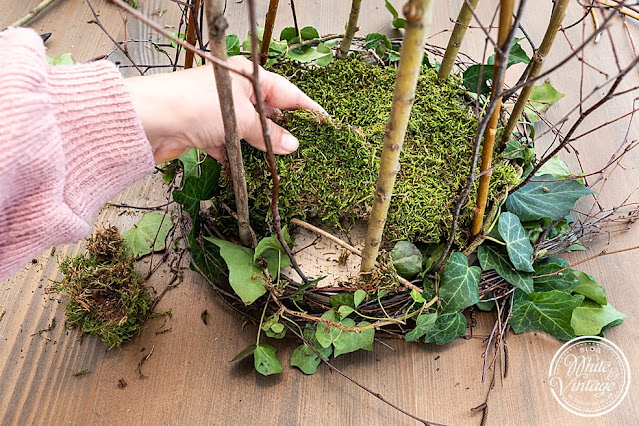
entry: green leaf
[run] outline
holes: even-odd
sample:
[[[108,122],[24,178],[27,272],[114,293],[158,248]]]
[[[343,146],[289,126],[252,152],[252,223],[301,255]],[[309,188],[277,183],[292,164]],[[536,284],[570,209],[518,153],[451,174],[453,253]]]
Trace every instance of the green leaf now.
[[[273,374],[282,373],[282,366],[276,355],[276,350],[272,345],[266,344],[258,344],[254,350],[254,368],[261,374],[267,376]]]
[[[460,336],[466,331],[467,321],[464,315],[460,312],[456,312],[438,317],[424,339],[424,343],[434,343],[438,345],[444,345],[454,340]]]
[[[478,249],[477,255],[482,269],[485,271],[493,269],[503,278],[511,284],[521,289],[528,294],[534,292],[532,274],[518,271],[511,265],[507,253],[500,247],[483,244]]]
[[[439,293],[445,313],[456,312],[473,305],[479,301],[478,286],[481,273],[481,269],[477,266],[469,267],[467,258],[461,253],[457,252],[453,252],[446,263],[442,277]]]
[[[507,210],[516,215],[523,221],[535,220],[548,217],[552,220],[558,220],[569,214],[577,200],[582,197],[596,192],[575,180],[549,181],[556,179],[551,175],[544,175],[539,177],[543,182],[533,180],[517,191],[509,195],[506,201]]]
[[[407,241],[398,241],[395,245],[390,254],[391,259],[396,270],[399,275],[407,279],[413,279],[422,269],[422,253],[415,245]]]
[[[257,345],[256,344],[252,344],[247,347],[235,356],[231,361],[231,362],[238,361],[245,358],[250,355],[252,355]]]
[[[286,40],[290,45],[292,40],[297,37],[297,33],[294,27],[285,27],[281,32],[279,39],[282,40]]]
[[[327,46],[323,43],[320,43],[317,48],[318,53],[324,54],[325,55],[321,57],[316,60],[315,59],[315,64],[319,66],[325,66],[329,65],[332,61],[334,56],[333,53],[332,49]]]
[[[356,308],[364,301],[367,296],[367,292],[361,289],[358,289],[354,294],[353,302],[354,304],[355,309]]]
[[[355,306],[354,301],[354,295],[351,293],[337,293],[339,294],[332,295],[329,299],[331,305],[333,309],[337,309],[342,306],[348,306],[352,308],[356,307]]]
[[[487,312],[492,311],[495,306],[495,302],[494,300],[490,300],[486,301],[480,300],[476,305],[479,310]],[[489,298],[493,296],[485,296]]]
[[[197,149],[192,149],[177,159],[182,163],[183,167],[183,178],[184,182],[190,177],[200,177],[201,173],[200,169],[200,165],[202,161],[200,157],[200,151]]]
[[[315,352],[305,344],[302,344],[293,351],[290,362],[291,366],[298,367],[303,372],[308,375],[313,374],[317,371],[317,368],[321,362],[321,360]],[[331,355],[333,350],[331,346],[324,348],[319,344],[315,338],[313,330],[308,330],[304,330],[304,338],[310,342],[313,347],[324,359],[328,359]]]
[[[588,335],[597,335],[601,332],[603,328],[612,323],[620,324],[626,317],[626,315],[618,311],[609,304],[603,306],[590,300],[585,300],[572,312],[571,325],[574,331],[577,336]]]
[[[542,85],[533,88],[530,95],[528,103],[531,106],[525,108],[525,112],[529,120],[534,123],[540,120],[538,113],[543,114],[553,105],[566,95],[558,91],[548,82],[547,82]]]
[[[427,301],[426,300],[417,290],[413,289],[412,291],[411,289],[410,295],[413,300],[418,303],[424,303]]]
[[[523,39],[521,37],[517,39],[513,40],[509,54],[508,58],[507,67],[508,68],[513,65],[520,63],[528,64],[530,62],[530,58],[521,46],[519,42]],[[489,65],[494,65],[495,55],[493,54],[488,58],[487,63]]]
[[[578,285],[572,290],[576,293],[583,295],[589,299],[594,301],[601,305],[607,305],[607,301],[605,289],[595,281],[593,277],[583,272],[573,270],[573,275],[578,279]]]
[[[515,290],[512,314],[509,323],[516,334],[520,333],[526,330],[541,330],[559,339],[568,340],[576,336],[570,323],[573,310],[582,303],[584,297],[580,295],[572,296],[564,292],[556,290],[534,293],[527,295],[522,290]]]
[[[467,68],[463,75],[463,82],[465,87],[472,93],[477,93],[479,86],[479,94],[485,94],[490,93],[491,89],[487,81],[492,81],[494,66],[477,64]],[[480,76],[481,78],[481,86],[480,83]]]
[[[300,31],[300,35],[302,40],[310,40],[315,39],[320,37],[319,33],[318,32],[314,27],[309,26],[302,28]]]
[[[570,293],[579,285],[579,281],[575,276],[572,269],[567,269],[560,272],[559,271],[569,266],[567,261],[561,258],[553,257],[548,257],[536,263],[534,275],[539,277],[533,279],[536,292],[544,291],[557,290]],[[549,274],[555,274],[557,275],[543,276]]]
[[[267,261],[267,267],[270,275],[273,279],[277,278],[280,270],[291,265],[290,259],[285,252],[276,235],[274,235],[261,239],[255,250],[253,261],[256,262],[261,256]],[[282,233],[286,242],[291,246],[293,242],[289,234],[286,225],[282,229]]]
[[[200,177],[192,176],[186,180],[182,189],[173,191],[173,199],[184,207],[193,220],[193,232],[197,234],[199,226],[199,217],[200,201],[210,199],[215,195],[218,185],[220,175],[221,167],[219,163],[208,156],[201,164],[201,173]]]
[[[240,43],[239,39],[237,35],[232,34],[230,35],[226,35],[225,39],[226,45],[226,52],[228,57],[230,57],[235,56],[240,54]]]
[[[327,348],[342,334],[342,330],[338,328],[325,323],[318,323],[316,331],[315,336],[318,342],[322,347]],[[335,322],[339,322],[340,318],[338,313],[332,310],[329,310],[322,315],[321,318],[328,319]]]
[[[534,176],[551,175],[558,179],[561,179],[569,177],[573,175],[564,161],[560,160],[558,156],[553,156],[544,164],[540,168]]]
[[[346,305],[343,305],[338,308],[338,313],[341,319],[343,319],[347,317],[353,312],[355,311],[355,309],[351,307]]]
[[[365,41],[365,49],[374,49],[378,56],[383,57],[387,55],[388,51],[392,50],[392,45],[389,39],[386,35],[378,33],[371,33],[366,36]]]
[[[397,11],[391,3],[387,0],[386,0],[385,5],[386,3],[386,8],[391,14],[393,18],[392,24],[394,28],[405,28],[406,24],[406,20],[402,18],[399,18],[398,12]]]
[[[405,339],[407,341],[415,341],[419,339],[430,331],[433,327],[437,318],[437,313],[435,312],[433,313],[423,314],[423,313],[418,316],[416,321],[416,325],[414,329],[407,333],[406,332]]]
[[[173,226],[170,216],[154,212],[149,212],[144,214],[137,224],[131,229],[121,234],[124,239],[123,243],[128,254],[138,258],[153,252],[161,251],[165,249],[165,244],[168,233]]]
[[[184,34],[186,33],[170,32],[168,33],[172,35],[172,36],[181,40],[185,40],[186,35]],[[178,45],[174,40],[170,39],[168,39],[169,44],[174,48],[176,48],[179,46]]]
[[[247,306],[252,303],[266,292],[265,284],[266,279],[260,267],[253,263],[254,253],[253,249],[246,248],[214,237],[204,237],[204,239],[216,245],[220,248],[220,253],[227,265],[229,272],[229,282],[234,291]]]
[[[431,244],[422,249],[422,256],[423,260],[422,265],[422,270],[429,273],[434,266],[441,256],[445,247],[444,244]]]
[[[46,56],[46,60],[47,64],[52,66],[65,65],[73,65],[74,63],[71,53],[64,53],[54,57]]]
[[[500,214],[498,221],[499,233],[503,240],[506,244],[506,248],[509,258],[516,269],[523,272],[533,272],[533,267],[531,261],[533,250],[527,234],[522,225],[519,218],[515,215],[509,212],[504,212]]]
[[[369,328],[360,332],[344,331],[341,334],[334,342],[334,356],[336,357],[342,354],[353,352],[362,349],[369,351],[372,351],[375,331],[373,328]],[[355,327],[355,323],[351,318],[342,319],[342,324],[346,327]],[[359,327],[364,327],[370,325],[368,322],[363,321],[356,325]]]
[[[293,60],[303,63],[310,62],[328,55],[325,53],[320,53],[316,49],[309,45],[305,45],[289,50],[286,55]]]

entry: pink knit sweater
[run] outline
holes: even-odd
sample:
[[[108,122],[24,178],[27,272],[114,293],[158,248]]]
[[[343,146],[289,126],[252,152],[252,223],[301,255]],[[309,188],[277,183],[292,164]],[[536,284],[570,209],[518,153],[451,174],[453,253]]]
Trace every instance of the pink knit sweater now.
[[[31,30],[11,29],[0,33],[0,281],[9,276],[32,256],[53,245],[81,239],[90,232],[92,218],[106,201],[129,185],[153,171],[153,158],[150,146],[119,72],[111,62],[103,61],[80,65],[48,67],[46,63],[44,47],[39,36]]]

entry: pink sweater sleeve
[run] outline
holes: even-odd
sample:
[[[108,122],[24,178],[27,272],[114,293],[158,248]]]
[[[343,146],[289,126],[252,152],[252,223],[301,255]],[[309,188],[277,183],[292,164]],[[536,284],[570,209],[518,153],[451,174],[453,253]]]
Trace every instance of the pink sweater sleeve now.
[[[22,266],[32,256],[53,245],[81,239],[90,232],[92,218],[107,200],[135,181],[151,173],[154,165],[152,151],[119,72],[113,64],[103,61],[80,65],[47,67],[44,47],[37,33],[24,29],[11,29],[0,33],[0,281]]]

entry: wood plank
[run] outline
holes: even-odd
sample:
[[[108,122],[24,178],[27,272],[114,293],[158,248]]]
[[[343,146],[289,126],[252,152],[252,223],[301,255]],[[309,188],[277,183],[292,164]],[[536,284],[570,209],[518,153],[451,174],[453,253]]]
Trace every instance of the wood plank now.
[[[242,327],[242,319],[217,299],[200,277],[185,270],[183,282],[165,296],[157,310],[172,309],[173,318],[150,320],[140,337],[121,349],[108,351],[91,336],[78,343],[75,333],[63,329],[64,315],[57,296],[44,293],[50,279],[57,279],[56,258],[83,250],[81,243],[57,248],[54,257],[49,250],[0,286],[0,311],[8,311],[0,322],[0,424],[275,424],[294,425],[337,424],[398,425],[415,423],[324,368],[310,378],[291,368],[278,377],[261,377],[253,371],[250,359],[231,364],[227,361],[255,339],[255,326]],[[484,342],[479,337],[441,347],[389,341],[396,353],[377,343],[373,353],[357,353],[338,358],[334,365],[405,409],[430,420],[448,424],[479,424],[481,415],[469,410],[483,401],[488,385],[480,381]],[[503,386],[497,383],[490,400],[490,422],[497,424],[634,424],[639,416],[637,387],[633,385],[627,399],[614,412],[597,419],[578,418],[561,408],[553,399],[548,388],[547,373],[550,360],[562,343],[542,333],[529,332],[509,338],[510,374]],[[64,0],[31,24],[39,32],[54,32],[48,48],[52,55],[72,51],[76,60],[87,60],[110,50],[110,42],[95,25],[85,23],[92,18],[82,0]],[[633,287],[637,253],[630,252],[598,259],[583,266],[583,270],[596,276],[607,289],[610,300],[620,311],[630,314],[625,323],[606,334],[625,351],[635,371],[638,364],[633,354],[639,344],[639,320],[633,312],[639,298]],[[323,33],[340,33],[349,10],[348,2],[310,0],[296,3],[300,26],[313,25]],[[576,144],[585,170],[595,170],[607,161],[617,142],[623,139],[628,121],[623,120]],[[567,96],[547,113],[551,120],[560,119],[578,99],[580,63],[574,59],[559,73],[551,75],[552,84]],[[627,169],[611,177],[602,196],[607,206],[620,201],[637,186],[639,153],[633,151],[622,163]],[[135,205],[158,205],[165,200],[165,188],[153,176],[131,187],[113,201]],[[437,2],[431,43],[444,45],[451,22],[462,0]],[[391,32],[388,15],[381,0],[362,10],[360,35],[374,31]],[[612,74],[616,68],[605,34],[600,44],[587,47],[586,60]],[[551,5],[530,2],[525,25],[538,42]],[[96,0],[102,23],[119,39],[123,38],[122,18],[110,4]],[[230,32],[246,37],[246,3],[227,2]],[[112,223],[125,230],[131,227],[140,212],[122,214],[122,209],[104,208],[95,223]],[[39,1],[15,2],[0,0],[0,22],[12,22]],[[632,107],[632,95],[614,100],[587,125],[612,119]],[[171,8],[159,21],[171,25],[180,16],[167,0],[141,1],[144,12]],[[485,36],[478,30],[471,30],[462,49],[480,57]],[[612,237],[613,248],[632,246],[639,238],[638,227]],[[618,19],[613,30],[625,62],[633,55]],[[130,46],[139,61],[160,61],[159,53],[139,46]],[[288,2],[281,2],[276,32],[292,23]],[[561,35],[547,67],[569,54],[569,47]],[[156,37],[138,23],[128,21],[130,37]],[[490,314],[478,316],[477,335],[487,334],[493,320]],[[483,23],[490,21],[496,2],[482,2],[479,13]],[[165,287],[171,275],[158,272],[149,283],[158,291]],[[285,361],[297,344],[292,342],[278,342],[278,352]],[[586,89],[605,82],[604,77],[590,72],[584,82]],[[596,243],[590,251],[571,255],[573,262],[596,253],[603,243]],[[153,349],[153,353],[141,368],[146,378],[140,379],[136,365]],[[573,3],[567,22],[580,18],[581,9]],[[567,31],[575,45],[580,41],[581,27]],[[258,22],[262,24],[267,2],[259,1]],[[57,325],[53,330],[34,335],[50,325],[54,317]],[[199,314],[209,311],[209,325],[204,325]],[[89,368],[89,374],[76,378],[72,374]],[[121,378],[128,384],[124,389],[117,388]],[[575,168],[577,164],[567,156],[562,156]],[[639,79],[635,71],[631,80],[635,85]],[[400,11],[402,2],[396,0],[392,2]],[[635,125],[629,138],[637,138]],[[170,326],[170,332],[155,335]],[[631,31],[638,38],[636,26]]]

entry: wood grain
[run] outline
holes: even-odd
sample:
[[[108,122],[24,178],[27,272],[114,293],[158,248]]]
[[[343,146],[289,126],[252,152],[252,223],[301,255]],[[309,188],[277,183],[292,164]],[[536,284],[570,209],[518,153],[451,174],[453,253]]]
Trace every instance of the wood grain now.
[[[173,317],[152,319],[138,338],[120,350],[108,351],[91,336],[78,341],[75,332],[64,329],[63,307],[57,295],[46,294],[46,287],[58,277],[56,258],[84,250],[82,244],[57,247],[53,257],[48,249],[31,264],[0,285],[0,312],[7,310],[0,322],[0,424],[185,425],[329,425],[399,425],[415,423],[324,368],[310,378],[291,368],[275,378],[256,375],[249,359],[234,364],[228,361],[255,339],[255,326],[242,327],[242,319],[218,300],[199,276],[185,270],[183,281],[163,298],[157,310],[172,309]],[[488,383],[481,383],[482,338],[458,341],[443,347],[388,341],[395,351],[376,343],[374,351],[340,356],[335,365],[406,410],[428,419],[445,424],[479,425],[481,415],[469,410],[483,401]],[[552,398],[546,378],[551,357],[563,343],[542,333],[529,332],[509,337],[510,374],[502,386],[499,382],[491,394],[489,424],[549,424],[624,425],[637,424],[639,410],[637,386],[633,384],[627,398],[614,412],[597,419],[580,418],[565,411]],[[582,266],[608,289],[609,300],[628,317],[624,324],[606,333],[628,356],[634,372],[639,367],[635,353],[639,347],[638,293],[635,288],[638,253],[629,252],[595,260]],[[94,24],[86,24],[92,17],[82,0],[62,0],[30,24],[38,31],[54,33],[48,44],[50,55],[71,51],[76,60],[84,61],[111,50],[109,41]],[[349,6],[347,1],[306,0],[296,2],[300,27],[312,24],[323,33],[342,33]],[[628,119],[607,127],[574,145],[587,172],[601,168],[625,134]],[[639,152],[631,152],[622,163],[625,169],[610,178],[600,199],[608,206],[621,201],[636,188],[639,180]],[[552,121],[565,115],[579,98],[579,62],[573,59],[562,71],[549,77],[554,85],[567,96],[547,113]],[[135,205],[160,205],[166,198],[166,190],[156,177],[150,177],[125,190],[113,201]],[[448,34],[439,31],[452,28],[450,17],[455,17],[462,0],[437,2],[430,43],[445,45]],[[381,1],[370,2],[362,9],[360,34],[376,31],[391,33],[390,18]],[[524,24],[539,44],[552,3],[531,1]],[[96,224],[111,223],[124,230],[130,228],[140,213],[133,210],[105,207],[96,218]],[[605,33],[601,42],[586,49],[586,60],[611,74],[616,68]],[[113,6],[102,0],[94,0],[103,24],[120,40],[123,36],[123,19]],[[633,94],[616,99],[586,122],[586,128],[631,110]],[[39,2],[0,0],[0,25],[12,22]],[[245,4],[228,1],[229,32],[244,38],[247,30]],[[180,14],[168,0],[140,1],[146,13],[169,8],[160,21],[175,26]],[[479,58],[482,54],[485,35],[471,28],[461,50]],[[612,31],[621,57],[627,62],[633,53],[618,18]],[[639,226],[615,235],[609,242],[614,249],[635,245],[639,237]],[[139,63],[161,61],[161,56],[151,49],[130,45],[131,52]],[[280,2],[275,34],[293,23],[287,1]],[[569,53],[569,47],[561,33],[546,66],[554,64]],[[589,70],[583,83],[586,91],[607,81],[605,77]],[[497,1],[480,1],[480,20],[489,23]],[[493,320],[491,314],[479,315],[475,335],[487,334]],[[129,38],[157,37],[129,19]],[[158,272],[149,283],[158,292],[166,286],[171,275]],[[276,343],[281,359],[288,359],[295,342]],[[569,256],[575,261],[596,253],[608,241],[600,240],[590,251]],[[567,22],[575,22],[582,14],[576,1],[568,11]],[[580,26],[566,32],[576,45],[582,36]],[[146,378],[139,378],[137,363],[152,350],[152,354],[141,368]],[[267,1],[259,1],[258,16],[265,17]],[[204,309],[209,311],[208,326],[199,318]],[[577,165],[570,155],[561,155],[574,169]],[[47,328],[55,317],[57,326],[50,331],[36,333]],[[86,368],[90,373],[77,378],[73,374]],[[636,72],[628,80],[637,85],[639,77]],[[509,76],[509,82],[516,80],[517,68]],[[635,125],[629,138],[638,138]],[[639,39],[635,22],[631,31]],[[391,2],[401,11],[401,1]],[[128,385],[119,389],[120,379]],[[547,136],[540,145],[551,142]]]

